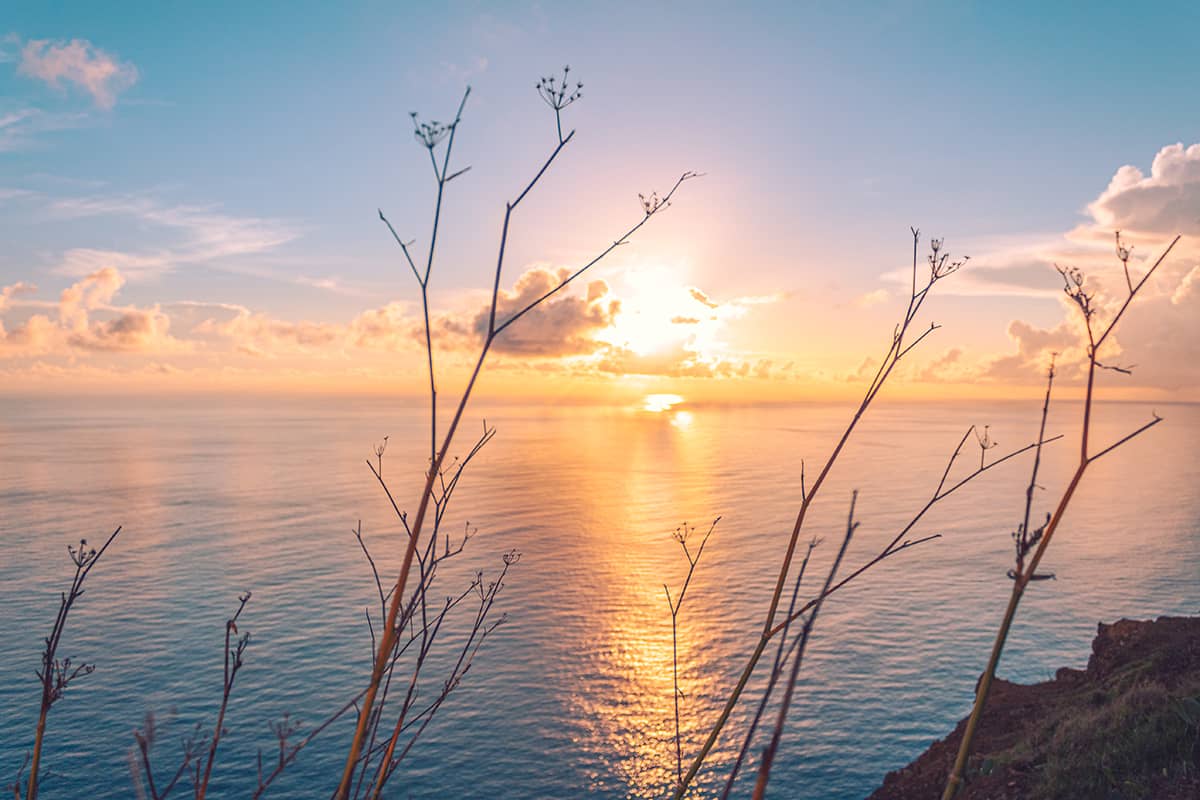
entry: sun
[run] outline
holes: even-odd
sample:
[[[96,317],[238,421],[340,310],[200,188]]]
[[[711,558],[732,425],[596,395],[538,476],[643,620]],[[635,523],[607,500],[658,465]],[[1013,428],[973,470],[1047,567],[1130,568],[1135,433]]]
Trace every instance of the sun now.
[[[664,267],[643,267],[631,270],[621,277],[621,307],[612,326],[598,337],[610,344],[630,351],[640,356],[664,353],[676,350],[687,350],[702,358],[712,355],[713,331],[722,321],[713,304],[706,302],[702,293],[688,287],[688,282],[681,270]]]
[[[685,399],[681,396],[676,394],[649,394],[643,398],[643,410],[656,413],[660,413],[668,411],[674,406],[680,403]]]

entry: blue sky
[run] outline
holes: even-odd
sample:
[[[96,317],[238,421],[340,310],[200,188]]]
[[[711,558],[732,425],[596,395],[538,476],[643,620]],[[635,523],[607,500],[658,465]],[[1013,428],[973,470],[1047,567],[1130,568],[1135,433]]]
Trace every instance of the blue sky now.
[[[24,280],[50,298],[81,276],[64,265],[64,252],[81,249],[156,257],[140,273],[126,269],[119,301],[139,306],[183,301],[240,305],[284,321],[345,321],[366,308],[413,295],[397,253],[373,214],[378,206],[420,243],[426,239],[432,188],[428,163],[411,138],[410,110],[441,120],[452,114],[465,84],[474,87],[455,151],[473,169],[449,195],[437,299],[453,306],[487,279],[504,203],[556,142],[534,81],[567,63],[585,84],[583,100],[567,111],[579,137],[519,218],[511,254],[513,281],[526,264],[570,264],[614,236],[636,208],[636,192],[665,188],[684,169],[704,171],[663,221],[603,276],[648,262],[671,265],[713,297],[799,296],[761,310],[760,321],[722,334],[733,348],[762,351],[763,328],[808,319],[789,331],[798,341],[825,336],[838,308],[881,286],[880,276],[904,265],[910,223],[947,237],[955,250],[985,257],[1018,241],[1045,242],[1089,221],[1085,210],[1125,163],[1145,171],[1163,146],[1200,141],[1200,66],[1193,56],[1200,11],[1196,3],[1162,3],[1136,10],[1127,4],[717,4],[359,3],[163,4],[17,3],[0,16],[6,61],[0,63],[0,120],[36,113],[0,129],[0,190],[9,190],[1,222],[0,285]],[[107,101],[64,79],[58,86],[20,70],[23,48],[40,41],[84,41],[137,76]],[[946,314],[973,322],[958,338],[982,352],[1004,350],[1006,325],[1016,316],[1049,327],[1062,315],[1055,301],[1000,292],[981,309],[948,299]],[[197,253],[179,239],[214,227],[246,237],[230,254]],[[890,329],[881,309],[863,312],[863,327]],[[851,345],[876,341],[847,332]]]

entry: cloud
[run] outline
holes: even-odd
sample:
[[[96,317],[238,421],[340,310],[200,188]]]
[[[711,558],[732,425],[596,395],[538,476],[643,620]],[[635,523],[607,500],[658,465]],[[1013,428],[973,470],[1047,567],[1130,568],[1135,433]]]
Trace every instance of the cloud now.
[[[1200,235],[1200,143],[1186,147],[1180,142],[1162,148],[1154,157],[1148,177],[1136,166],[1126,165],[1118,169],[1107,187],[1098,198],[1087,206],[1096,226],[1108,233],[1117,230],[1168,238],[1176,234]]]
[[[987,360],[974,371],[952,369],[956,362],[931,364],[924,372],[929,379],[953,380],[957,379],[980,380],[998,383],[1022,385],[1042,381],[1053,356],[1059,374],[1066,378],[1076,378],[1086,355],[1083,345],[1086,341],[1086,334],[1073,316],[1051,328],[1042,328],[1022,320],[1013,320],[1008,327],[1008,336],[1017,349],[1014,353]]]
[[[592,366],[596,371],[614,375],[635,375],[664,377],[708,379],[753,377],[763,379],[774,377],[789,369],[790,365],[780,369],[776,368],[774,361],[766,358],[748,359],[737,357],[708,356],[688,348],[686,344],[680,343],[667,349],[648,353],[638,353],[627,348],[616,346],[607,346]]]
[[[157,306],[146,308],[111,306],[112,301],[125,283],[125,278],[115,269],[110,267],[86,276],[62,291],[57,304],[29,301],[13,302],[14,297],[32,292],[33,288],[22,283],[0,289],[0,312],[16,305],[26,305],[36,308],[50,306],[55,315],[34,312],[9,331],[0,324],[0,357],[25,357],[44,354],[67,355],[74,351],[96,351],[150,353],[179,352],[188,349],[188,344],[172,337],[169,332],[170,318]]]
[[[11,303],[12,298],[25,294],[30,294],[36,291],[36,286],[23,282],[18,282],[7,286],[0,287],[0,312],[4,311]]]
[[[882,304],[888,301],[891,296],[891,292],[883,287],[864,294],[855,299],[855,305],[861,308],[867,308]]]
[[[923,368],[919,375],[919,381],[924,382],[937,382],[950,381],[962,377],[963,357],[964,351],[960,348],[952,348]]]
[[[588,283],[586,297],[580,297],[565,290],[547,299],[527,313],[498,337],[493,346],[498,352],[540,357],[576,355],[596,352],[602,345],[593,335],[611,326],[621,307],[621,301],[610,297],[609,285],[600,279]],[[498,299],[496,320],[499,325],[554,288],[571,273],[565,269],[554,271],[542,268],[533,268],[521,275],[511,291],[501,291]],[[470,328],[480,341],[487,334],[490,306],[477,311]]]
[[[221,323],[211,318],[202,322],[193,329],[194,334],[222,337],[229,340],[236,351],[245,355],[272,358],[284,353],[301,352],[319,352],[341,347],[344,343],[346,328],[337,324],[302,321],[294,322],[273,319],[265,314],[241,309],[230,319]]]
[[[1114,252],[1114,231],[1120,230],[1123,242],[1138,243],[1129,267],[1134,281],[1144,274],[1172,238],[1180,232],[1185,236],[1144,287],[1097,356],[1101,362],[1111,366],[1134,367],[1132,376],[1115,376],[1127,386],[1163,390],[1200,389],[1200,248],[1194,236],[1200,232],[1200,145],[1173,144],[1158,150],[1148,176],[1134,166],[1121,166],[1097,198],[1085,206],[1091,219],[1063,235],[1056,247],[1045,247],[1041,257],[1026,264],[1046,276],[1042,284],[1060,300],[1062,320],[1043,327],[1019,318],[1010,322],[1007,332],[1016,350],[1005,355],[976,361],[973,367],[959,359],[927,366],[924,376],[931,380],[979,380],[1000,383],[1034,384],[1042,381],[1051,353],[1058,353],[1059,374],[1066,379],[1079,378],[1086,363],[1086,333],[1078,308],[1061,294],[1061,281],[1050,270],[1054,262],[1079,268],[1087,276],[1086,289],[1095,297],[1095,327],[1101,331],[1129,296],[1123,269]],[[1038,273],[1030,272],[1020,274],[1031,279]]]
[[[147,309],[133,309],[122,313],[112,320],[97,322],[70,336],[68,340],[70,345],[87,350],[153,352],[171,348],[163,345],[174,342],[169,335],[170,319],[158,308]]]
[[[30,147],[40,133],[81,127],[87,115],[76,113],[54,113],[31,107],[12,107],[7,109],[0,109],[0,152],[8,152],[20,150]]]
[[[394,301],[381,307],[364,310],[347,323],[281,320],[237,305],[213,303],[182,303],[177,305],[214,309],[226,315],[224,319],[208,316],[193,327],[191,333],[198,337],[226,340],[235,352],[253,357],[273,359],[288,355],[301,354],[312,357],[341,357],[353,350],[393,353],[407,350],[415,352],[424,346],[423,322],[412,311],[409,303]],[[442,323],[442,330],[435,331],[435,338],[445,331],[455,345],[471,337],[469,329],[461,324],[435,319],[435,325]]]
[[[693,287],[689,289],[690,295],[698,302],[712,309],[717,308],[719,304],[711,300],[708,295],[701,290]]]
[[[145,225],[166,229],[177,239],[162,247],[135,253],[85,247],[68,249],[62,255],[55,271],[69,276],[84,276],[106,267],[116,267],[124,275],[132,279],[158,276],[183,264],[199,264],[262,254],[297,239],[301,232],[282,221],[256,217],[239,217],[224,213],[211,206],[166,205],[148,198],[134,196],[62,198],[49,203],[48,213],[59,220],[111,216],[130,217]]]
[[[42,81],[57,89],[62,89],[64,84],[71,84],[87,92],[97,107],[107,110],[113,108],[120,93],[130,88],[137,82],[139,75],[137,68],[128,62],[123,62],[84,39],[66,40],[30,40],[22,46],[18,68],[19,73]]]
[[[86,326],[88,313],[109,303],[124,284],[125,279],[116,268],[108,267],[91,274],[64,290],[60,296],[59,309],[59,317],[63,323],[75,328]]]
[[[183,300],[147,308],[120,304],[119,299],[129,277],[119,266],[98,267],[67,286],[53,302],[28,296],[34,287],[16,283],[0,289],[0,338],[0,360],[24,361],[26,373],[39,364],[43,381],[100,380],[105,371],[163,377],[179,374],[189,381],[210,373],[215,381],[232,369],[259,380],[270,374],[282,381],[291,374],[329,374],[366,376],[381,365],[415,367],[423,361],[424,327],[419,308],[408,302],[392,302],[362,311],[345,322],[278,319],[268,312],[234,304]],[[703,319],[680,323],[671,303],[657,307],[657,314],[627,321],[634,327],[620,332],[625,307],[605,280],[566,287],[531,309],[494,341],[497,368],[518,373],[533,371],[596,377],[631,374],[701,379],[780,377],[789,370],[768,359],[743,357],[713,346],[712,333],[728,321],[741,318],[757,303],[774,299],[749,297],[705,304]],[[474,302],[463,310],[434,316],[432,322],[439,369],[453,371],[468,365],[486,333],[490,305]],[[504,322],[559,285],[570,272],[535,266],[519,276],[511,289],[499,292],[497,318]],[[677,300],[686,308],[701,302],[685,287],[676,286]],[[269,371],[247,359],[272,361]],[[658,293],[650,292],[643,299],[662,301]],[[111,259],[101,252],[92,264]],[[655,339],[654,330],[671,335]],[[173,324],[186,333],[173,335]]]

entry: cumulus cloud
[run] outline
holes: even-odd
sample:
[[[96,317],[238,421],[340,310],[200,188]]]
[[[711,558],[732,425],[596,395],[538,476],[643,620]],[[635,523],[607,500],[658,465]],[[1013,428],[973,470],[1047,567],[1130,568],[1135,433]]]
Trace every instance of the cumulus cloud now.
[[[111,54],[98,48],[86,39],[73,39],[69,41],[57,40],[30,40],[22,46],[18,68],[19,73],[44,82],[59,90],[66,84],[73,85],[89,94],[97,107],[108,110],[114,106],[118,95],[130,88],[137,82],[139,75],[137,68],[131,63],[121,61]]]
[[[271,361],[271,375],[283,375],[317,362],[338,370],[353,372],[374,359],[393,363],[392,354],[420,358],[425,344],[422,313],[410,302],[392,302],[360,312],[347,321],[282,320],[268,312],[234,304],[188,301],[143,307],[119,303],[129,276],[113,265],[86,274],[63,289],[55,301],[28,297],[35,290],[24,283],[0,287],[0,359],[74,370],[55,378],[49,371],[41,377],[58,380],[69,374],[100,376],[99,370],[127,371],[139,363],[143,373],[160,376],[203,369],[262,371],[239,359],[263,359]],[[710,335],[727,321],[742,318],[753,305],[773,298],[738,298],[718,303],[696,288],[675,287],[685,307],[704,309],[697,318],[674,312],[672,303],[657,307],[657,316],[623,319],[624,305],[605,280],[569,285],[527,312],[492,343],[499,369],[548,371],[593,376],[630,374],[698,379],[780,376],[788,370],[765,358],[745,357],[714,346]],[[432,320],[435,347],[441,352],[438,366],[452,370],[463,364],[463,355],[476,352],[486,334],[490,304],[470,305],[461,310],[435,316]],[[498,297],[497,319],[503,323],[560,284],[569,272],[538,267],[526,271]],[[143,356],[139,362],[128,358],[129,353]],[[643,298],[663,299],[651,292]]]
[[[1144,275],[1176,233],[1184,237],[1147,283],[1100,352],[1099,360],[1108,365],[1134,366],[1132,376],[1119,376],[1126,385],[1169,390],[1200,389],[1200,243],[1195,237],[1200,233],[1200,144],[1174,144],[1161,148],[1154,158],[1148,176],[1135,166],[1121,166],[1097,198],[1086,205],[1090,219],[1064,235],[1056,247],[1045,247],[1040,256],[1025,262],[1046,277],[1042,280],[1061,301],[1062,321],[1043,327],[1018,318],[1009,324],[1008,334],[1015,351],[967,366],[957,359],[952,362],[929,364],[923,376],[930,380],[979,380],[1008,383],[1037,383],[1044,375],[1051,353],[1057,353],[1062,377],[1078,376],[1086,360],[1086,334],[1078,307],[1065,299],[1051,268],[1055,262],[1079,268],[1087,277],[1086,287],[1096,300],[1095,326],[1102,330],[1129,294],[1123,269],[1114,252],[1114,232],[1120,229],[1123,242],[1138,243],[1129,265],[1134,282]]]
[[[1148,176],[1135,166],[1126,165],[1118,169],[1107,187],[1098,198],[1087,206],[1096,226],[1107,232],[1118,230],[1169,238],[1177,234],[1200,235],[1200,142],[1186,147],[1180,142],[1162,148],[1154,158]]]
[[[4,311],[11,303],[13,298],[25,294],[30,294],[36,291],[36,286],[23,282],[19,282],[0,288],[0,312]]]
[[[563,356],[593,353],[603,345],[593,335],[611,326],[621,307],[620,299],[611,298],[609,285],[600,279],[588,283],[586,296],[581,297],[565,290],[547,299],[527,313],[516,323],[501,334],[493,346],[500,352],[530,356]],[[565,269],[554,271],[535,267],[522,274],[512,290],[500,292],[497,305],[497,325],[504,321],[553,289],[571,273]],[[479,340],[487,333],[490,306],[476,313],[471,328]]]
[[[23,357],[42,354],[64,355],[74,351],[134,352],[139,353],[176,352],[187,349],[187,345],[169,334],[170,318],[157,306],[146,308],[112,306],[112,302],[126,281],[117,269],[109,267],[87,276],[63,290],[56,304],[13,300],[17,295],[31,293],[33,288],[22,283],[0,289],[0,312],[21,304],[40,309],[50,306],[54,314],[32,313],[9,331],[0,324],[0,357]]]

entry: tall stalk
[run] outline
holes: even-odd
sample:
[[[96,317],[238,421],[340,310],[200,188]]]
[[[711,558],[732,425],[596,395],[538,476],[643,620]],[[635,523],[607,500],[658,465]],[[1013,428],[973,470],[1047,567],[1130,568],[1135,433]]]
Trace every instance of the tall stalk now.
[[[500,287],[511,222],[514,212],[573,138],[574,130],[562,135],[561,111],[580,97],[582,85],[568,86],[566,69],[561,79],[545,77],[537,86],[540,96],[554,110],[558,143],[531,180],[505,207],[492,286],[487,328],[478,357],[444,433],[438,434],[435,411],[431,411],[430,439],[431,443],[430,464],[412,522],[397,508],[408,537],[398,577],[392,585],[384,623],[377,642],[371,675],[361,700],[355,732],[351,740],[335,800],[348,800],[357,768],[378,718],[377,701],[394,662],[393,655],[410,609],[419,604],[420,597],[409,600],[408,591],[409,578],[425,528],[431,502],[435,503],[435,489],[446,464],[447,455],[490,350],[499,336],[515,322],[561,290],[624,243],[656,214],[669,206],[676,189],[697,174],[686,171],[660,200],[656,195],[652,203],[643,202],[643,213],[640,219],[592,259],[558,282],[553,288],[503,319],[498,313]],[[415,122],[417,139],[428,149],[438,184],[438,203],[435,209],[434,232],[440,217],[440,201],[445,184],[467,171],[449,172],[449,148],[461,117],[462,103],[457,116],[451,125]],[[403,241],[381,212],[380,216],[399,245],[422,290],[430,383],[431,406],[436,406],[436,385],[433,372],[432,343],[426,291],[433,264],[432,243],[424,272],[418,270],[408,248],[411,243]],[[440,168],[434,152],[440,141],[449,136]],[[395,737],[389,738],[389,752],[394,749]]]
[[[1127,249],[1123,247],[1117,233],[1117,252],[1124,266],[1128,293],[1107,326],[1097,335],[1094,325],[1096,310],[1094,295],[1085,290],[1083,276],[1077,269],[1058,268],[1064,280],[1064,292],[1080,310],[1088,337],[1086,389],[1084,399],[1079,461],[1053,512],[1043,527],[1031,532],[1028,528],[1030,507],[1038,462],[1034,466],[1033,480],[1027,493],[1024,521],[1018,531],[1016,567],[1010,573],[1013,584],[1004,615],[994,641],[987,666],[979,682],[973,706],[953,766],[942,795],[942,800],[951,800],[961,788],[973,740],[978,728],[1004,647],[1025,590],[1030,582],[1039,579],[1037,569],[1088,467],[1097,460],[1162,421],[1157,414],[1147,423],[1096,453],[1092,453],[1090,439],[1096,374],[1098,369],[1126,369],[1107,366],[1098,361],[1098,351],[1109,337],[1138,293],[1181,238],[1177,235],[1139,281],[1134,285],[1129,273]],[[1043,413],[1043,430],[1054,374],[1051,367]],[[1028,564],[1024,563],[1025,552],[1036,546]]]
[[[927,336],[940,327],[933,323],[909,342],[908,333],[935,283],[957,271],[965,264],[966,259],[954,261],[942,250],[943,240],[931,239],[928,277],[918,289],[919,231],[915,228],[911,230],[913,242],[910,298],[902,319],[895,328],[891,343],[853,416],[807,492],[802,492],[802,499],[779,570],[775,586],[769,601],[760,637],[737,682],[700,750],[677,787],[674,798],[680,800],[695,777],[721,733],[756,667],[771,638],[784,627],[777,620],[778,609],[796,553],[802,530],[809,510],[854,431],[900,361]],[[804,613],[814,606],[815,601],[796,613]]]
[[[689,564],[688,571],[676,597],[672,598],[669,587],[664,582],[663,587],[671,614],[672,638],[672,663],[673,673],[676,773],[677,781],[682,778],[682,754],[680,712],[679,701],[682,693],[679,686],[678,631],[678,617],[693,575],[710,537],[721,517],[717,517],[711,524],[695,553],[692,553],[688,545],[688,537],[696,531],[686,521],[676,529],[673,536],[680,546]]]
[[[41,702],[32,750],[29,760],[29,773],[26,784],[24,800],[37,800],[42,751],[48,716],[52,706],[62,697],[68,687],[75,679],[94,672],[94,665],[84,662],[73,665],[70,658],[59,659],[58,651],[69,614],[84,591],[84,584],[90,572],[122,530],[118,526],[99,549],[89,548],[86,539],[81,539],[78,547],[68,546],[69,555],[75,568],[71,583],[67,591],[60,594],[60,605],[49,636],[45,637],[40,670],[36,672],[41,684]],[[13,788],[16,800],[22,800],[20,781]]]

